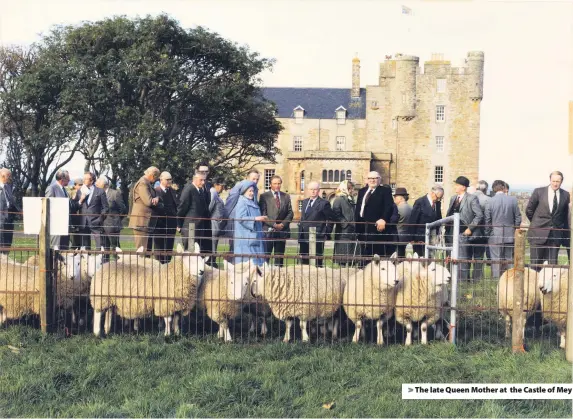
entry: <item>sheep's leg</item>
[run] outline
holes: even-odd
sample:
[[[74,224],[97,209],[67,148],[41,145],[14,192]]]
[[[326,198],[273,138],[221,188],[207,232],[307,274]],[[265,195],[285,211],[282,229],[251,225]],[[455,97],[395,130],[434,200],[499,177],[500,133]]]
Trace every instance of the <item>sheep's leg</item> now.
[[[100,337],[101,335],[101,322],[102,312],[100,311],[95,311],[94,309],[93,328],[93,332],[96,337]]]
[[[263,318],[261,329],[261,335],[264,336],[268,333],[268,329],[266,324],[266,320],[267,319]]]
[[[511,336],[511,316],[508,314],[506,314],[505,317],[505,337],[508,338]]]
[[[106,335],[110,333],[111,329],[113,310],[114,309],[108,309],[105,314],[104,327],[104,331]]]
[[[252,318],[250,324],[249,333],[256,333],[256,323],[255,319]]]
[[[302,340],[303,342],[307,342],[310,340],[307,331],[307,327],[308,321],[304,321],[302,320],[300,321],[300,325],[302,336]]]
[[[233,341],[229,327],[229,323],[225,322],[221,324],[223,325],[224,331],[225,339],[224,337],[225,342],[231,342]]]
[[[223,339],[224,339],[225,335],[224,334],[223,324],[219,324],[218,337],[218,338]]]
[[[382,345],[384,344],[383,333],[383,320],[379,319],[376,323],[377,331],[377,343],[378,345]]]
[[[337,339],[338,335],[339,319],[335,319],[333,323],[332,334],[332,339]]]
[[[72,307],[72,325],[76,325],[77,321],[76,314],[75,310]]]
[[[362,339],[366,339],[366,329],[363,327],[362,326],[360,333],[360,335]]]
[[[361,335],[362,325],[362,320],[357,320],[355,326],[355,331],[353,336],[353,340],[351,340],[355,343],[358,343]]]
[[[173,331],[175,335],[179,336],[180,334],[180,315],[177,313],[175,313],[173,317]]]
[[[139,319],[137,318],[133,320],[133,330],[136,332],[140,331],[139,330]]]
[[[412,343],[412,323],[410,320],[406,325],[407,336],[406,337],[405,344],[406,346],[410,346]]]
[[[428,344],[427,333],[428,326],[427,321],[423,321],[421,325],[421,344]]]
[[[169,336],[171,335],[171,331],[172,321],[173,320],[172,316],[169,316],[164,318],[165,324],[165,330],[164,334],[165,336]]]
[[[286,325],[286,329],[284,339],[283,337],[283,342],[287,343],[290,341],[291,335],[290,337],[291,333],[292,320],[288,319],[286,320],[285,321]]]
[[[565,349],[566,345],[566,331],[564,330],[563,329],[560,333],[560,348]]]

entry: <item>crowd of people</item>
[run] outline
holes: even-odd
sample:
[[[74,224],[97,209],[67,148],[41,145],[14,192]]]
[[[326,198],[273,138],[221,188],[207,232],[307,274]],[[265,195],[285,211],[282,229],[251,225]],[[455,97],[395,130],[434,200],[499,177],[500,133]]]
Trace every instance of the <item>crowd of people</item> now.
[[[264,255],[274,255],[274,263],[283,266],[286,241],[291,238],[290,226],[294,216],[290,195],[281,191],[282,181],[280,175],[270,178],[270,189],[259,196],[258,184],[261,174],[254,168],[230,190],[225,201],[220,196],[227,187],[222,177],[209,182],[210,169],[208,163],[198,163],[190,180],[181,191],[174,189],[171,175],[154,167],[149,167],[131,189],[128,210],[120,191],[111,189],[107,176],[97,178],[91,173],[86,173],[83,178],[75,179],[72,192],[68,193],[69,173],[64,170],[57,172],[55,182],[46,189],[45,196],[68,198],[70,203],[70,236],[51,236],[51,244],[62,249],[84,247],[91,248],[92,239],[97,248],[112,249],[118,247],[123,218],[129,213],[129,227],[133,229],[135,246],[154,252],[162,264],[170,261],[176,235],[180,233],[186,249],[196,241],[203,253],[209,255],[216,252],[219,238],[229,238],[230,250],[237,263],[248,258],[260,266],[264,261]],[[316,265],[323,266],[324,242],[333,238],[336,262],[341,265],[353,265],[360,256],[368,258],[375,254],[386,258],[396,251],[399,257],[405,257],[407,244],[411,244],[414,251],[423,257],[425,249],[425,225],[441,219],[444,188],[437,184],[410,206],[408,190],[399,186],[393,193],[389,185],[382,185],[380,173],[373,171],[367,175],[367,184],[360,188],[348,180],[341,181],[332,203],[320,196],[320,183],[312,181],[307,185],[308,197],[303,200],[298,228],[299,261],[308,265],[312,227],[316,232]],[[512,265],[514,230],[522,224],[521,214],[516,197],[508,195],[509,185],[501,180],[494,180],[490,197],[487,182],[479,181],[476,188],[471,188],[468,178],[459,175],[454,184],[455,195],[451,197],[445,216],[460,213],[460,231],[454,232],[452,223],[448,224],[445,231],[446,243],[451,244],[454,233],[459,237],[459,259],[469,261],[461,264],[460,279],[482,279],[484,258],[491,260],[494,278]],[[557,263],[559,248],[564,245],[569,256],[570,194],[561,187],[563,175],[558,171],[550,173],[550,185],[535,189],[525,211],[530,223],[528,233],[532,264]],[[15,213],[21,212],[11,188],[11,172],[0,168],[0,251],[11,247]],[[439,229],[431,229],[431,243],[436,244],[440,240]],[[210,257],[207,263],[217,267],[215,257]]]

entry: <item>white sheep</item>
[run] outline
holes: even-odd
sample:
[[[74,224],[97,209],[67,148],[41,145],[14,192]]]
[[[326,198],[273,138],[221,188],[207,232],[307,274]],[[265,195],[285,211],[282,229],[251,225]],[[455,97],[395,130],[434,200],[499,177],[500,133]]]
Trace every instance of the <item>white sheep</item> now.
[[[94,310],[94,335],[99,336],[101,332],[101,317],[103,313],[112,309],[123,318],[132,319],[144,318],[152,314],[165,319],[165,336],[171,335],[173,315],[178,312],[191,310],[195,305],[197,298],[197,289],[200,283],[204,268],[203,258],[199,256],[200,250],[197,243],[193,254],[184,251],[180,243],[177,247],[177,252],[169,263],[157,268],[153,264],[111,263],[104,264],[94,277],[91,284],[90,297],[91,304]],[[106,316],[104,331],[108,334],[111,327],[111,316]]]
[[[412,344],[412,322],[420,322],[421,336],[421,344],[427,344],[427,329],[429,325],[434,325],[442,316],[442,310],[448,300],[448,292],[447,285],[451,279],[451,274],[446,268],[433,262],[425,267],[418,261],[403,261],[397,268],[402,279],[397,287],[395,310],[396,321],[406,327],[407,335],[405,343],[407,346]]]
[[[331,317],[342,304],[345,282],[342,278],[341,271],[327,268],[321,268],[305,265],[298,265],[285,267],[271,266],[265,262],[262,274],[255,276],[251,283],[251,289],[254,297],[260,297],[268,303],[273,315],[286,323],[286,332],[283,340],[287,343],[290,339],[290,334],[293,318],[299,318],[303,342],[309,341],[309,336],[307,332],[307,321],[315,319],[322,319]]]
[[[509,337],[511,333],[511,326],[514,304],[514,284],[516,272],[516,268],[512,268],[505,271],[500,277],[497,288],[498,304],[498,308],[500,312],[504,317],[505,321],[505,338]],[[541,298],[541,293],[537,285],[538,274],[535,270],[528,268],[524,268],[524,290],[523,301],[522,324],[525,325],[526,315],[526,311],[530,312],[534,310],[539,306]],[[523,337],[525,333],[525,327],[522,330]]]
[[[389,260],[381,260],[378,255],[374,255],[372,261],[362,270],[356,272],[348,278],[344,293],[343,302],[344,309],[348,317],[355,325],[355,330],[352,342],[357,343],[360,337],[364,320],[376,320],[377,332],[377,344],[382,345],[384,342],[382,329],[384,321],[388,320],[392,315],[395,301],[395,286],[399,279],[395,265]]]
[[[568,299],[568,292],[569,270],[561,268],[544,267],[538,274],[538,286],[542,294],[541,302],[543,318],[552,322],[558,327],[560,336],[560,348],[565,348],[567,319]],[[546,260],[543,265],[549,265]]]

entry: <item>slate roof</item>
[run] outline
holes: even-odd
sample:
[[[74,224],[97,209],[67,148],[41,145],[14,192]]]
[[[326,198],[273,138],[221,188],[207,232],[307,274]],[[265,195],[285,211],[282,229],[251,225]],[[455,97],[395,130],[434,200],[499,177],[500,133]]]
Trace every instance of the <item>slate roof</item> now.
[[[365,119],[366,115],[366,88],[360,89],[360,98],[351,99],[351,89],[341,88],[301,88],[275,87],[273,88],[263,88],[262,93],[265,98],[274,102],[278,108],[278,112],[277,117],[284,118],[294,118],[293,111],[297,106],[302,106],[305,110],[305,118],[314,119],[335,119],[335,111],[340,105],[347,109],[347,119]]]

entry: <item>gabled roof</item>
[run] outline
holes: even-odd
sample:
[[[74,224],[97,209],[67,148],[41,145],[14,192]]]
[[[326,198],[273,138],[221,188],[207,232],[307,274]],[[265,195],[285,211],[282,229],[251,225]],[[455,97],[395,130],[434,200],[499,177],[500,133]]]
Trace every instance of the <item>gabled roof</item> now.
[[[263,88],[262,93],[265,98],[274,102],[277,106],[278,110],[277,117],[284,118],[289,118],[293,117],[293,111],[298,106],[302,107],[305,111],[305,118],[314,119],[335,119],[335,110],[341,106],[347,110],[347,119],[365,119],[366,111],[366,89],[360,89],[360,98],[351,98],[351,89],[339,88],[297,88],[279,87],[277,88]]]

